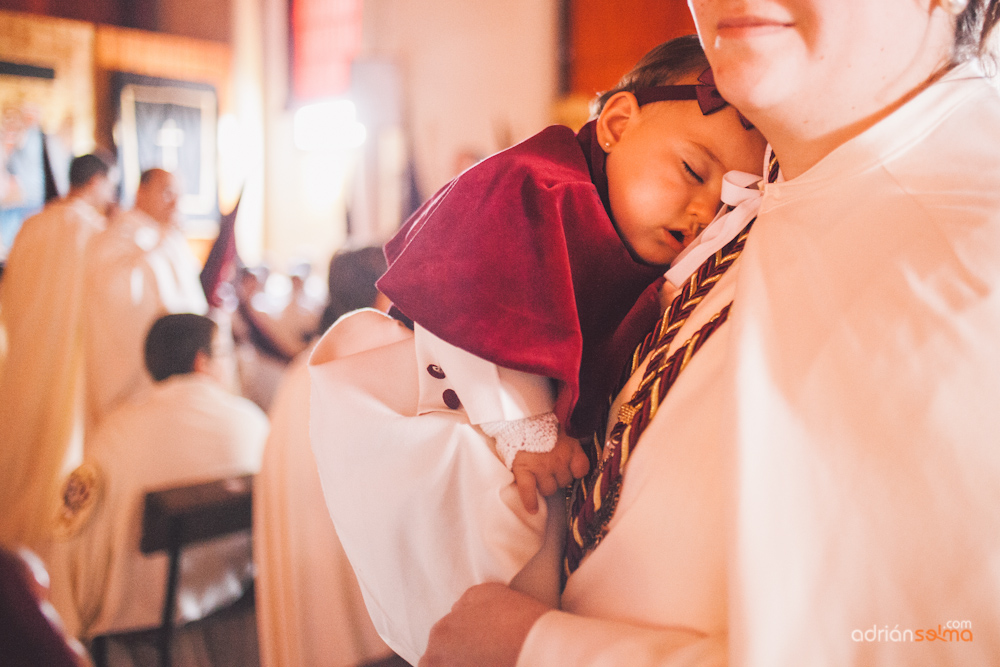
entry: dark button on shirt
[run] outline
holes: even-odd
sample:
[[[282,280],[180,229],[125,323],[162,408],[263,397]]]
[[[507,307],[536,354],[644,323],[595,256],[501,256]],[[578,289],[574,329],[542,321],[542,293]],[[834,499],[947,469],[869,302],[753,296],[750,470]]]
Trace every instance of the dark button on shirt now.
[[[446,406],[454,410],[461,407],[461,402],[456,392],[451,389],[447,389],[442,393],[442,398]]]

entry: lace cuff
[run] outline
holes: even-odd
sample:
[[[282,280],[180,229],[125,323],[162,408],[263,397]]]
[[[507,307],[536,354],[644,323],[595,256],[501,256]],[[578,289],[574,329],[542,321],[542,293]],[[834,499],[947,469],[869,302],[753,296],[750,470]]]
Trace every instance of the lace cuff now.
[[[544,453],[552,450],[558,437],[559,423],[554,413],[550,412],[512,421],[499,421],[480,424],[481,429],[496,441],[496,449],[507,468],[511,469],[514,458],[519,451],[526,451],[536,453]]]

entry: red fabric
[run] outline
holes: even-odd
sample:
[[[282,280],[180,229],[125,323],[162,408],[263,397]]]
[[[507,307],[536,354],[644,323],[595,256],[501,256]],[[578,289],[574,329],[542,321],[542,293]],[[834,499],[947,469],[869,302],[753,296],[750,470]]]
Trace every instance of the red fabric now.
[[[235,236],[235,223],[239,205],[242,196],[242,192],[236,204],[230,213],[220,218],[219,233],[210,251],[200,275],[201,282],[206,299],[211,307],[218,307],[222,305],[218,292],[219,286],[226,280],[237,260],[237,252]]]
[[[42,612],[32,590],[28,567],[13,553],[0,547],[0,664],[10,667],[75,667],[79,664],[61,631],[54,626]]]
[[[554,126],[464,172],[425,203],[385,247],[389,268],[377,285],[403,314],[447,342],[498,365],[558,380],[557,416],[571,434],[582,436],[594,427],[627,358],[658,318],[658,307],[648,292],[629,316],[640,295],[662,276],[664,267],[645,266],[634,261],[620,239],[605,207],[604,152],[597,146],[592,122],[577,137],[568,127]]]

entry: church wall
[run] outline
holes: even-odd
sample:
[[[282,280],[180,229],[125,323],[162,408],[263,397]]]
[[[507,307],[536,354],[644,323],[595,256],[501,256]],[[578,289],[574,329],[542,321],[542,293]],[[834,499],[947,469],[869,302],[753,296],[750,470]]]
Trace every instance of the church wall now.
[[[572,44],[570,60],[570,87],[572,93],[588,97],[614,86],[623,73],[628,71],[651,48],[669,39],[696,32],[686,0],[633,0],[611,3],[604,0],[572,0],[570,36]]]
[[[366,0],[364,56],[389,60],[398,66],[402,79],[403,106],[422,197],[429,196],[476,156],[483,157],[518,142],[544,128],[550,121],[550,111],[557,92],[558,0],[510,0],[506,2],[465,2],[461,0]]]
[[[320,156],[301,150],[294,145],[293,128],[294,109],[289,100],[289,68],[288,5],[286,0],[263,0],[261,7],[262,60],[265,139],[265,220],[263,232],[263,259],[280,271],[294,258],[307,258],[322,273],[328,260],[335,250],[343,244],[346,231],[341,183],[337,179],[339,171]]]
[[[225,42],[24,13],[0,11],[0,60],[55,70],[52,80],[5,76],[0,79],[0,105],[24,105],[41,110],[40,125],[49,138],[50,157],[55,148],[66,150],[66,162],[52,165],[58,171],[57,184],[65,190],[65,168],[71,155],[114,146],[114,124],[118,111],[112,98],[112,72],[121,71],[139,75],[212,85],[216,93],[220,128],[242,127],[238,137],[229,136],[228,155],[224,144],[218,157],[219,179],[218,187],[219,205],[223,212],[230,210],[245,182],[252,182],[242,209],[238,240],[251,262],[261,257],[263,238],[263,129],[260,94],[261,72],[234,60],[234,48]],[[194,247],[204,255],[215,231],[203,222],[192,229]],[[240,40],[233,40],[243,53],[247,44],[260,52],[259,24],[256,30],[242,31]],[[225,22],[239,25],[229,14],[229,3],[209,3],[218,9],[204,14],[207,20],[219,14]],[[163,11],[181,13],[184,6],[163,2],[158,5]]]
[[[512,0],[502,3],[472,3],[461,0],[365,0],[363,8],[363,46],[359,61],[394,67],[398,78],[403,154],[413,156],[421,198],[430,195],[470,161],[471,156],[483,157],[529,136],[548,125],[556,89],[557,0]],[[381,153],[383,166],[401,149],[398,132],[369,133],[368,144],[355,155],[316,155],[296,149],[292,142],[294,106],[288,97],[287,3],[283,0],[264,0],[264,75],[266,83],[267,177],[266,253],[276,268],[295,255],[307,255],[322,264],[346,238],[345,208],[352,206],[354,229],[363,228],[359,241],[383,242],[401,220],[364,222],[363,217],[378,217],[378,181],[393,169],[357,171],[357,159],[362,152],[369,162]],[[360,116],[358,120],[378,128],[383,121]],[[375,192],[373,201],[364,201],[367,182],[367,192]]]

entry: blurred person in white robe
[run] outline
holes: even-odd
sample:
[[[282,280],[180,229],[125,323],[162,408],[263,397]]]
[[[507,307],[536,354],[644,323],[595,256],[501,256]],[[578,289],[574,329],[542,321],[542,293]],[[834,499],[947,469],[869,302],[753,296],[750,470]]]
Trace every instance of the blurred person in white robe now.
[[[160,626],[168,557],[163,552],[144,556],[139,549],[146,492],[250,473],[258,471],[269,426],[265,415],[249,401],[228,392],[223,386],[224,374],[218,358],[218,326],[207,317],[186,313],[165,315],[153,324],[145,344],[146,365],[156,383],[147,394],[131,399],[111,413],[88,442],[86,459],[67,479],[50,564],[52,600],[72,634],[84,639]],[[245,533],[236,533],[186,548],[181,556],[177,619],[180,623],[197,620],[241,597],[252,580],[251,538]]]
[[[1000,15],[997,1],[762,0],[753,4],[690,0],[720,93],[769,137],[784,176],[763,186],[758,215],[741,256],[696,306],[668,352],[672,355],[717,315],[722,321],[661,402],[629,457],[610,516],[568,580],[556,612],[498,583],[471,588],[435,628],[421,665],[694,665],[903,667],[917,664],[986,667],[1000,655],[1000,452],[998,448],[1000,372],[1000,96],[976,61],[990,54],[990,34]],[[640,364],[611,411],[625,424],[637,413],[616,409],[630,400],[646,369]]]
[[[0,285],[0,326],[5,332],[7,349],[5,358],[0,358],[0,507],[4,507],[0,528],[0,542],[13,546],[24,544],[44,553],[60,477],[68,461],[79,462],[83,408],[83,308],[85,249],[91,238],[105,228],[105,215],[115,196],[107,162],[94,154],[75,158],[70,167],[71,188],[66,198],[47,205],[41,212],[25,221],[12,247]]]
[[[378,635],[368,615],[355,574],[343,550],[327,510],[309,438],[309,398],[310,384],[307,363],[310,350],[304,351],[293,360],[277,392],[270,412],[271,429],[254,492],[254,555],[257,568],[256,601],[262,667],[345,667],[393,657],[394,654]],[[335,254],[330,267],[330,300],[319,329],[325,330],[344,313],[364,307],[385,307],[385,299],[375,289],[375,282],[387,267],[380,248],[367,248]]]
[[[150,324],[163,314],[187,312],[206,315],[208,306],[199,277],[200,268],[188,245],[180,227],[179,201],[181,193],[178,178],[164,169],[152,168],[141,175],[133,209],[121,212],[112,218],[106,230],[94,238],[87,252],[86,287],[85,297],[86,393],[89,426],[95,426],[115,407],[132,395],[149,388],[153,384],[143,364],[143,343]]]

